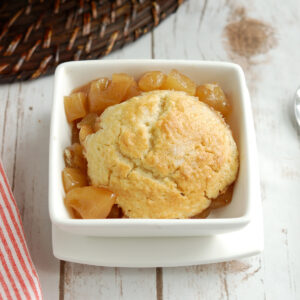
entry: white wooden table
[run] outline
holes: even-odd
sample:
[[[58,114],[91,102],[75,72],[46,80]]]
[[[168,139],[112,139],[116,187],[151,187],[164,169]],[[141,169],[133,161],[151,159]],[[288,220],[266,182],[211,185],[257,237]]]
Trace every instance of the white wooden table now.
[[[53,258],[51,244],[51,228],[48,213],[48,148],[50,113],[52,101],[53,75],[35,81],[0,86],[0,153],[17,201],[23,221],[28,244],[39,274],[45,299],[199,299],[300,299],[300,134],[293,117],[292,102],[294,92],[300,84],[300,0],[251,0],[191,0],[181,6],[177,13],[166,20],[152,33],[125,48],[110,55],[107,59],[124,58],[160,58],[234,61],[242,65],[245,71],[252,99],[260,162],[261,184],[264,215],[265,250],[262,255],[242,260],[210,265],[174,268],[130,269],[96,267],[59,261]]]

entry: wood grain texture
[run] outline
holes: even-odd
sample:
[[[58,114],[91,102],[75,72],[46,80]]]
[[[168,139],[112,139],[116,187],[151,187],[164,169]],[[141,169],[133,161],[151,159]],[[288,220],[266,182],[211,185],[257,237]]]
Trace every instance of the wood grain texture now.
[[[239,261],[233,261],[225,263],[214,264],[199,266],[176,268],[172,268],[164,269],[164,280],[163,293],[165,297],[164,299],[202,299],[203,296],[206,299],[251,299],[264,299],[264,287],[262,279],[263,275],[261,271],[261,258],[255,257]],[[250,289],[252,293],[248,293]],[[175,286],[174,282],[178,283]]]
[[[1,155],[18,205],[23,222],[27,242],[35,265],[38,271],[43,289],[48,291],[45,295],[45,299],[55,299],[58,295],[59,266],[58,261],[52,256],[51,241],[51,230],[50,221],[48,213],[48,164],[49,126],[50,112],[52,101],[52,78],[48,77],[39,81],[37,86],[29,83],[20,83],[7,86],[1,86],[2,93],[6,90],[7,102],[3,101],[5,109],[3,111],[5,123],[2,127],[2,140],[3,150]]]
[[[23,218],[28,244],[41,279],[45,299],[58,299],[60,290],[60,299],[162,299],[166,300],[181,299],[288,299],[295,300],[300,298],[300,243],[298,238],[300,225],[299,211],[300,179],[300,132],[294,120],[292,108],[293,95],[300,82],[300,57],[299,53],[300,37],[300,2],[296,0],[286,1],[284,6],[280,0],[253,1],[241,0],[202,1],[190,0],[179,8],[178,13],[170,17],[153,32],[127,47],[110,55],[105,59],[128,58],[163,58],[219,60],[232,61],[242,64],[250,91],[258,144],[265,231],[265,252],[260,256],[224,263],[190,267],[154,269],[136,269],[106,268],[67,263],[60,264],[52,257],[50,223],[47,210],[47,174],[49,125],[53,77],[48,77],[34,82],[0,86],[0,151],[10,182],[14,187],[15,196]],[[273,42],[266,45],[253,43],[262,36],[262,28],[271,30]],[[252,29],[243,29],[243,35],[249,37],[246,42],[238,34],[235,26],[230,26],[232,37],[225,28],[233,24],[248,24]],[[254,50],[245,52],[245,43]]]
[[[14,179],[15,165],[16,146],[17,140],[16,136],[17,132],[17,121],[16,123],[18,112],[18,103],[20,100],[20,90],[21,84],[18,84],[11,88],[9,85],[5,85],[6,89],[3,89],[3,93],[5,93],[5,103],[3,113],[2,139],[1,155],[2,157],[4,167],[7,173],[8,179],[11,185],[13,186]]]
[[[99,267],[75,264],[66,264],[65,291],[65,295],[64,299],[140,299],[151,300],[156,298],[155,273],[155,269],[139,269],[117,268],[113,268]]]

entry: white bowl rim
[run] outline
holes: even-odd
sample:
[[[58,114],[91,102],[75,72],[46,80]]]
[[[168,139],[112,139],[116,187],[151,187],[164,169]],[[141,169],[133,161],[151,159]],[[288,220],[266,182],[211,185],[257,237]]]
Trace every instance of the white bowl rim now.
[[[178,226],[187,227],[197,225],[209,225],[213,227],[222,225],[230,227],[231,225],[240,224],[246,225],[250,222],[251,212],[251,203],[248,203],[248,208],[245,214],[241,217],[229,218],[199,219],[83,219],[77,219],[58,217],[55,212],[51,187],[52,189],[52,182],[51,178],[52,170],[52,160],[54,148],[52,143],[53,135],[53,129],[54,121],[53,117],[56,107],[56,103],[58,100],[55,96],[57,92],[57,81],[62,70],[69,66],[76,65],[85,65],[85,66],[98,64],[101,65],[108,65],[122,63],[128,63],[138,65],[142,64],[150,65],[154,61],[163,65],[168,65],[173,64],[175,69],[178,66],[187,66],[197,64],[205,67],[228,68],[235,70],[238,74],[241,81],[241,86],[244,96],[244,104],[249,111],[249,114],[245,116],[248,120],[245,122],[249,130],[248,132],[249,138],[256,146],[255,136],[250,99],[243,70],[239,65],[231,62],[215,61],[187,60],[161,59],[121,59],[111,60],[106,60],[73,61],[62,63],[56,68],[54,81],[54,97],[51,116],[50,137],[49,166],[49,208],[50,218],[53,223],[59,226],[78,226],[82,227],[110,225],[112,227],[133,227],[141,225],[148,227],[156,226],[171,227]],[[257,170],[254,171],[258,177]],[[257,168],[257,166],[253,166],[253,168]]]

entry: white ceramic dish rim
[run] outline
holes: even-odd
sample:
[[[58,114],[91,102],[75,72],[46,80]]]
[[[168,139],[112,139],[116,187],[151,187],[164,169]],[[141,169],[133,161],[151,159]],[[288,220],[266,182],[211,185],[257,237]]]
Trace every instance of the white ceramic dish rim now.
[[[122,63],[141,65],[150,64],[154,61],[162,65],[164,64],[178,66],[185,66],[197,64],[208,67],[225,67],[234,69],[238,74],[241,86],[241,90],[243,95],[243,106],[245,121],[245,129],[247,132],[247,144],[255,143],[255,136],[250,99],[243,71],[239,65],[232,63],[225,62],[205,61],[166,60],[147,60],[114,60],[90,61],[70,62],[64,63],[57,67],[55,75],[54,100],[52,110],[50,136],[49,171],[49,209],[51,221],[58,226],[70,226],[74,228],[79,227],[81,228],[93,226],[104,226],[108,225],[113,228],[114,227],[130,228],[138,226],[171,228],[176,231],[176,227],[181,228],[186,228],[205,225],[210,227],[210,229],[218,228],[222,225],[229,228],[234,228],[237,224],[244,226],[249,223],[251,214],[251,201],[247,205],[246,213],[242,217],[229,218],[207,219],[182,219],[178,220],[174,219],[100,219],[82,220],[62,218],[58,217],[55,213],[55,207],[52,189],[55,188],[52,181],[53,171],[53,160],[55,148],[53,140],[55,133],[55,112],[59,99],[55,96],[59,93],[57,89],[59,77],[58,75],[62,69],[71,64],[83,64],[87,66],[96,64],[103,65],[108,65]],[[251,187],[254,183],[252,178],[256,172],[255,167],[248,162],[250,175],[249,182],[249,192],[251,192]],[[251,158],[247,156],[247,161]]]

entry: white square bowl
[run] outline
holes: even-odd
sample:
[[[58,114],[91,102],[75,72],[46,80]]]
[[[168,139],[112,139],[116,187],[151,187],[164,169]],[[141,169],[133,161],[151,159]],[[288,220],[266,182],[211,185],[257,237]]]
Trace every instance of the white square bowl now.
[[[255,192],[259,187],[255,135],[249,95],[242,69],[237,64],[222,62],[163,60],[95,60],[63,63],[56,69],[53,105],[51,123],[49,169],[49,208],[51,221],[61,229],[73,233],[91,236],[121,237],[198,236],[213,235],[237,230],[243,228],[250,222],[253,201],[257,201]],[[137,78],[147,71],[158,70],[168,73],[173,67],[191,78],[198,84],[210,82],[216,82],[220,84],[231,101],[233,109],[229,121],[235,139],[240,153],[240,166],[238,178],[235,184],[232,201],[228,206],[216,210],[206,219],[100,219],[86,220],[72,219],[66,210],[63,199],[65,194],[63,189],[61,173],[64,167],[63,150],[71,144],[71,131],[65,115],[63,97],[69,94],[73,89],[99,77],[111,77],[112,73],[125,72]]]

